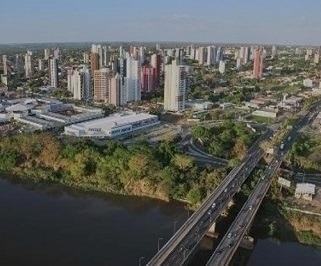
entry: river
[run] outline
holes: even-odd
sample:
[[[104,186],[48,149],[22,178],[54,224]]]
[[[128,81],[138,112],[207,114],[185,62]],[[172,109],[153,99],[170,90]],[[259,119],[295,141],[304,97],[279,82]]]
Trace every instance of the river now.
[[[81,193],[62,192],[61,189],[52,187],[42,188],[16,184],[0,179],[0,265],[7,266],[19,266],[23,265],[32,266],[66,266],[137,265],[140,257],[145,257],[142,266],[157,251],[158,239],[161,246],[170,238],[174,230],[184,222],[188,215],[182,204],[174,203],[167,203],[155,200],[140,198],[109,195],[103,197],[95,195],[85,195]],[[304,261],[304,265],[321,265],[321,253],[312,248],[290,243],[277,243],[266,240],[260,240],[250,257],[249,265],[303,265],[297,263]],[[319,264],[308,264],[309,258]]]
[[[174,224],[177,220],[176,228],[182,224],[189,215],[181,204],[167,203],[159,201],[132,197],[114,196],[100,197],[80,194],[60,192],[61,190],[49,188],[45,189],[35,188],[19,185],[0,179],[0,265],[5,266],[48,266],[52,265],[59,266],[132,265],[138,265],[139,257],[145,257],[144,263],[158,250],[158,238],[164,238],[159,241],[161,246],[173,234]]]

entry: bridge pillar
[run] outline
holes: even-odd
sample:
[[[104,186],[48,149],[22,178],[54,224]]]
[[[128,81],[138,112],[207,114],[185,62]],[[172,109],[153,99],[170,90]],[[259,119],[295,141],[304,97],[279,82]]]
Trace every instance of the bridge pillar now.
[[[216,226],[216,222],[214,222],[209,229],[206,234],[208,237],[215,238],[217,237],[217,234],[215,232]]]

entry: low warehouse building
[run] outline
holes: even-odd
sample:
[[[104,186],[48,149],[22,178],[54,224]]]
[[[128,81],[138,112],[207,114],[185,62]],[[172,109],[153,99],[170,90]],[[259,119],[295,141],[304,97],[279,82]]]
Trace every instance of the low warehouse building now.
[[[159,124],[158,116],[145,113],[119,113],[108,117],[92,120],[87,122],[79,123],[68,126],[65,127],[65,134],[68,135],[80,137],[88,137],[103,138],[108,137],[112,138],[147,128]]]

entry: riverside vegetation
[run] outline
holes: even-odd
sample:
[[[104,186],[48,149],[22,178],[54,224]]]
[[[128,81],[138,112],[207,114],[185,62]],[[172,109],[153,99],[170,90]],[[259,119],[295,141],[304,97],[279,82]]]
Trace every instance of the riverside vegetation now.
[[[99,146],[88,140],[82,140],[66,137],[59,138],[51,133],[27,133],[3,137],[0,141],[0,172],[4,175],[12,175],[25,182],[61,184],[68,187],[89,191],[109,192],[121,194],[152,197],[164,200],[184,200],[196,207],[221,181],[225,173],[225,169],[217,170],[198,167],[192,158],[181,153],[173,142],[163,142],[152,148],[148,143],[140,143],[129,148],[115,141],[106,141],[106,144]]]

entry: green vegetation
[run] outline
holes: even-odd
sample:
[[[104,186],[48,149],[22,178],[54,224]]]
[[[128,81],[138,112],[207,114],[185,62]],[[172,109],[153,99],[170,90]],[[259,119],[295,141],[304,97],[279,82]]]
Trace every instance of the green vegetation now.
[[[3,137],[0,141],[0,172],[16,176],[25,182],[44,183],[57,183],[66,186],[83,190],[109,192],[123,194],[153,197],[166,200],[174,199],[187,200],[194,206],[200,203],[220,182],[225,173],[221,170],[199,169],[191,158],[179,152],[174,144],[170,142],[162,142],[156,147],[152,147],[145,143],[139,143],[129,149],[115,141],[108,141],[102,146],[97,146],[89,141],[66,138],[60,139],[48,133],[35,133]]]
[[[249,146],[253,142],[257,135],[257,134],[253,132],[243,123],[237,123],[227,120],[219,126],[208,128],[202,126],[198,126],[194,127],[192,133],[193,139],[201,143],[205,147],[206,151],[215,156],[223,157],[229,159],[236,159],[241,160],[245,155]]]
[[[321,171],[321,138],[318,136],[311,137],[311,136],[304,134],[299,136],[297,140],[293,145],[287,157],[287,163],[297,168],[303,169],[307,171]]]

